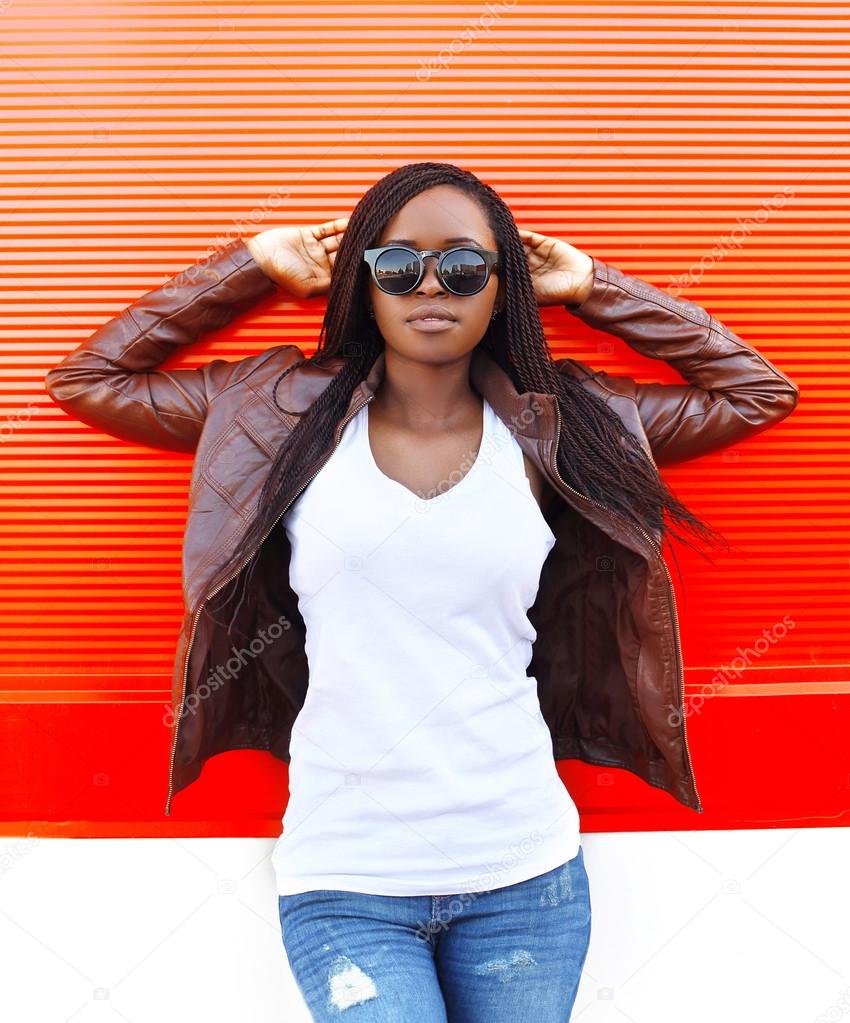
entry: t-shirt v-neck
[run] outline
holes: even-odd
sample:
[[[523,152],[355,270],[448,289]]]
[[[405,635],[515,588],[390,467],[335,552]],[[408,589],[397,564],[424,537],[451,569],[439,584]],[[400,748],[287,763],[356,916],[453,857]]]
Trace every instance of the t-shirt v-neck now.
[[[411,499],[418,502],[426,502],[439,501],[451,491],[462,485],[467,478],[477,470],[489,439],[489,418],[486,400],[482,398],[482,429],[481,440],[473,463],[463,474],[459,479],[446,481],[447,486],[442,486],[434,496],[422,497],[400,482],[387,475],[378,465],[374,457],[369,436],[369,402],[364,409],[364,419],[363,432],[365,436],[365,450],[373,471],[394,487],[400,488]]]

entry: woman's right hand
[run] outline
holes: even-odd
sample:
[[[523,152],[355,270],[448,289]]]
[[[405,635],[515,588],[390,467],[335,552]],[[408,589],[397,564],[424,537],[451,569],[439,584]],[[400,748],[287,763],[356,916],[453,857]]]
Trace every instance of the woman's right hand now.
[[[325,294],[329,288],[331,271],[339,244],[349,219],[345,217],[312,226],[271,228],[244,240],[253,258],[266,274],[293,297],[308,298]]]

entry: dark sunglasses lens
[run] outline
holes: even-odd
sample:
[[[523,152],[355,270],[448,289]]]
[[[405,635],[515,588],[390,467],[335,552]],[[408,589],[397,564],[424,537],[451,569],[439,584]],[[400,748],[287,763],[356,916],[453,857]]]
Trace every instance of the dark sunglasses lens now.
[[[390,249],[380,255],[375,264],[375,278],[380,288],[390,294],[402,294],[412,289],[419,277],[419,260],[415,255],[408,251],[401,249]]]
[[[445,257],[442,267],[442,274],[446,287],[451,291],[460,295],[469,295],[477,293],[484,287],[487,277],[487,265],[483,256],[473,250],[465,249],[455,249]]]

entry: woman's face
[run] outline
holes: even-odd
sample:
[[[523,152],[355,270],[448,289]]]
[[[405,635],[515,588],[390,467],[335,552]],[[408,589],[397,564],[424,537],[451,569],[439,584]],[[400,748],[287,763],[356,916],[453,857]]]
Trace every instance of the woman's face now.
[[[436,276],[437,259],[429,257],[425,261],[425,273],[418,287],[405,295],[395,296],[381,291],[370,277],[370,299],[378,327],[387,347],[412,360],[437,363],[456,359],[468,353],[480,342],[490,322],[493,309],[500,309],[504,290],[497,272],[492,273],[485,287],[473,296],[458,296],[444,289]],[[415,249],[447,249],[454,245],[471,244],[493,251],[499,247],[480,206],[464,193],[450,185],[441,185],[427,189],[408,201],[387,223],[375,247],[401,241]],[[427,331],[410,318],[419,306],[432,303],[444,307],[454,319],[447,328],[437,331]]]

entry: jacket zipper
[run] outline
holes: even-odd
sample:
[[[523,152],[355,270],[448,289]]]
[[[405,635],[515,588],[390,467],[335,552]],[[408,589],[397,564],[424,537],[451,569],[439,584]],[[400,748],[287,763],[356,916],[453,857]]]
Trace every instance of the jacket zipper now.
[[[654,538],[640,526],[635,526],[646,538],[656,552],[665,574],[669,597],[673,612],[674,629],[679,688],[680,704],[684,709],[684,676],[680,642],[679,624],[675,594],[669,572],[660,548]],[[611,515],[611,510],[600,503],[576,490],[563,480],[559,472],[556,460],[557,446],[560,438],[562,421],[559,405],[556,398],[554,402],[557,418],[557,427],[556,442],[553,448],[550,464],[555,476],[564,487],[582,500],[592,504]],[[697,800],[697,812],[705,812],[699,795],[689,749],[684,714],[682,715],[681,731],[687,764]],[[628,529],[633,528],[633,524],[623,519]],[[650,460],[656,465],[650,454]]]
[[[172,796],[174,763],[176,754],[179,726],[182,716],[190,654],[196,628],[203,606],[244,568],[259,549],[288,509],[330,458],[340,442],[342,430],[349,420],[366,404],[375,396],[370,395],[340,421],[335,430],[335,441],[329,453],[321,461],[278,515],[249,555],[242,562],[239,567],[201,601],[196,611],[184,661],[180,705],[171,752],[168,793],[164,815],[169,815]]]

